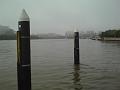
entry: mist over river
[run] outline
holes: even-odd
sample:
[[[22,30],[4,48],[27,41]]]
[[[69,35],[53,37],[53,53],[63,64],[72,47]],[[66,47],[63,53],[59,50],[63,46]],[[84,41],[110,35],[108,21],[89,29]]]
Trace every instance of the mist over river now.
[[[120,42],[110,42],[112,41],[106,42],[96,41],[94,40],[80,39],[80,65],[74,65],[73,58],[74,43],[73,39],[44,39],[40,40],[31,40],[31,51],[32,79],[32,90],[120,90]],[[1,40],[0,43],[0,90],[17,90],[17,73],[16,68],[17,62],[16,51],[16,41],[14,40]]]

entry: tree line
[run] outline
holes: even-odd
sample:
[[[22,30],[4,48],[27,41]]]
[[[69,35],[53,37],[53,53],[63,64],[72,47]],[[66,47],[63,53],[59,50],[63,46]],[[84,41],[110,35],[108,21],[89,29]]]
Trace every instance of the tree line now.
[[[108,30],[104,32],[101,32],[100,35],[101,38],[106,37],[116,37],[116,38],[120,37],[120,30]]]

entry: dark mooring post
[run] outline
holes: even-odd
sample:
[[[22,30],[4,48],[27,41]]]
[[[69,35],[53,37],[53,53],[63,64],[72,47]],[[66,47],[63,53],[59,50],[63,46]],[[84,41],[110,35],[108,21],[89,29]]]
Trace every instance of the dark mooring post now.
[[[79,58],[79,33],[76,29],[74,32],[74,64],[79,64],[80,63]]]
[[[31,63],[30,48],[30,22],[29,17],[25,11],[24,8],[21,15],[21,16],[19,20],[18,25],[19,30],[17,32],[17,60],[18,58],[17,63],[17,72],[18,86],[18,90],[31,90]]]

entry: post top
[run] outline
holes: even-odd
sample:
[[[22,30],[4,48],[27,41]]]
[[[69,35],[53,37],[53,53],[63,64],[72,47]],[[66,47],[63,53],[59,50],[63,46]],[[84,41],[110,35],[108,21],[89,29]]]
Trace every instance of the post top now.
[[[29,17],[25,10],[26,9],[23,9],[21,15],[19,19],[19,21],[30,21]]]
[[[77,28],[74,28],[74,32],[79,32]]]

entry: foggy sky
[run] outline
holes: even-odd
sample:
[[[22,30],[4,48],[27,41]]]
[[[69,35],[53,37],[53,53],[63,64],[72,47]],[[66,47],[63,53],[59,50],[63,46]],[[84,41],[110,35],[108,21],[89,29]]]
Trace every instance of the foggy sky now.
[[[19,17],[23,8],[26,10],[30,18],[31,24],[31,33],[50,33],[52,32],[57,33],[65,33],[65,31],[73,30],[74,27],[76,27],[81,31],[93,30],[96,31],[103,31],[109,29],[114,29],[112,28],[119,29],[120,27],[120,0],[0,0],[0,25],[3,25],[8,26],[14,29],[14,30],[18,30],[18,25],[17,25]]]

